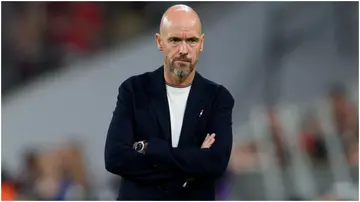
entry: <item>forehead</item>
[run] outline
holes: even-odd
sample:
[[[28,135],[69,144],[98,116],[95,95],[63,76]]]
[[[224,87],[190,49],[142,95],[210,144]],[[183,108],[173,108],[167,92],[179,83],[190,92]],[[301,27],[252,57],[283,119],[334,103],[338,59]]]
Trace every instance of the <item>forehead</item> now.
[[[199,24],[196,20],[180,20],[178,21],[167,21],[166,24],[165,28],[166,36],[182,36],[186,35],[188,37],[200,36],[201,34],[201,32]]]
[[[178,30],[170,32],[169,31],[166,35],[166,37],[177,37],[181,38],[186,37],[186,38],[195,37],[200,37],[200,34],[198,32],[191,30],[181,29],[183,30]]]

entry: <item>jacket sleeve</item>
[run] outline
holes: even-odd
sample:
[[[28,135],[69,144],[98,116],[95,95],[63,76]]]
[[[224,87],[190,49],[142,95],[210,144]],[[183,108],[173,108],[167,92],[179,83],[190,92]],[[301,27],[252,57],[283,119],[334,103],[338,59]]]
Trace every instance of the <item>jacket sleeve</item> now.
[[[109,172],[131,180],[142,182],[149,182],[173,179],[175,175],[170,170],[166,170],[162,168],[154,167],[148,160],[146,156],[135,151],[132,147],[134,140],[133,136],[134,132],[134,117],[132,105],[132,95],[129,90],[125,81],[119,88],[119,93],[117,99],[116,107],[113,113],[113,116],[108,131],[105,146],[105,168]]]
[[[204,177],[217,178],[225,172],[229,161],[232,147],[232,111],[234,104],[234,100],[230,93],[222,86],[216,98],[214,113],[213,113],[208,126],[208,133],[215,133],[216,135],[214,144],[209,149],[191,148],[172,148],[163,139],[150,139],[147,150],[147,155],[151,156],[167,164],[175,167],[190,176],[197,177]]]

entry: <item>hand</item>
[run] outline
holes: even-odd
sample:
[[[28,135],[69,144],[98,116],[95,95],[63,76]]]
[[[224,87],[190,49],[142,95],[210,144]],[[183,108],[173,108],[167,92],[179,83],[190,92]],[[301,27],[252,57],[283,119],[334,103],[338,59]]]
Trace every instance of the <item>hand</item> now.
[[[201,148],[210,148],[215,141],[215,133],[212,133],[210,136],[208,133],[204,141],[201,146]]]

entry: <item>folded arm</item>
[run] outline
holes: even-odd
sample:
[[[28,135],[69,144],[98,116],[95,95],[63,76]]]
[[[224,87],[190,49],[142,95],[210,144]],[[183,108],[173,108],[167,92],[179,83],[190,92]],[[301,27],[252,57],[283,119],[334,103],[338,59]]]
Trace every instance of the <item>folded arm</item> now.
[[[232,110],[234,105],[234,101],[230,93],[226,89],[222,87],[217,96],[215,103],[215,109],[208,125],[208,133],[216,133],[216,141],[212,144],[210,148],[172,148],[165,140],[159,139],[150,139],[146,153],[149,157],[158,159],[169,165],[173,166],[190,176],[198,176],[216,178],[222,175],[226,170],[230,157],[232,146]]]
[[[176,175],[171,170],[167,170],[153,166],[147,157],[143,154],[137,152],[133,149],[134,137],[134,117],[132,107],[132,96],[125,81],[120,87],[115,110],[114,110],[112,119],[108,130],[105,147],[105,164],[106,170],[112,173],[135,181],[146,182],[160,181],[164,180],[173,179]]]

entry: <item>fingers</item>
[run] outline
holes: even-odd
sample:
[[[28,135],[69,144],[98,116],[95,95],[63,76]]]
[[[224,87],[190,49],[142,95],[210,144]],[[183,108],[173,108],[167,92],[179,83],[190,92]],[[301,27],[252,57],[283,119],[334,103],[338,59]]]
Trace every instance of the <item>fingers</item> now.
[[[211,138],[209,141],[210,146],[215,142],[215,138]]]
[[[211,146],[215,141],[215,133],[212,133],[210,136],[208,133],[201,147],[202,148],[210,148]]]
[[[212,144],[211,142],[215,141],[215,133],[213,133],[204,141],[206,141]]]
[[[209,146],[209,134],[207,134],[206,137],[201,146],[201,148],[208,148]]]
[[[208,142],[210,148],[211,146],[215,141],[215,134],[213,134],[209,137]]]

